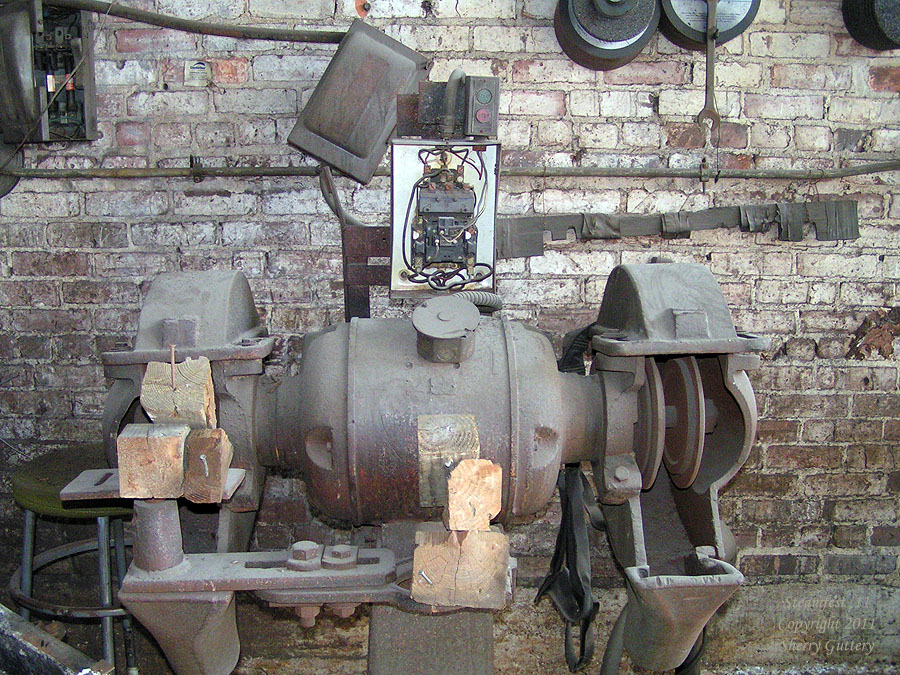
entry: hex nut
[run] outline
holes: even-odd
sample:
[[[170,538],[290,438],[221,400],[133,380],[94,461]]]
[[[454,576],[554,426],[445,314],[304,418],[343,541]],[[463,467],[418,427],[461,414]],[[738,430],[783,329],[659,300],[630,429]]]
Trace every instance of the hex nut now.
[[[339,559],[349,559],[352,554],[352,548],[347,545],[342,544],[331,547],[330,553],[332,557]]]
[[[311,560],[317,556],[319,551],[319,545],[313,541],[305,540],[294,543],[291,548],[291,557],[295,560]]]

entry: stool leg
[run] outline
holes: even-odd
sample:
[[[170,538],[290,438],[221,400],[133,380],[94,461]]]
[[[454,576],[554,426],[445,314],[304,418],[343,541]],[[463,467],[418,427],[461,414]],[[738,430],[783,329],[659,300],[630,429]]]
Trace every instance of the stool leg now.
[[[117,574],[117,587],[120,589],[127,570],[124,528],[122,518],[114,518],[112,522],[115,558]],[[126,664],[128,675],[137,675],[138,671],[132,620],[130,616],[125,616],[122,620],[122,625]]]
[[[34,542],[35,538],[36,522],[36,515],[34,511],[26,509],[24,513],[24,524],[23,541],[21,561],[21,579],[20,588],[24,595],[30,597],[32,593],[33,565]],[[20,616],[27,620],[30,619],[30,611],[24,607],[19,610]]]
[[[112,607],[111,586],[110,551],[109,526],[109,516],[97,517],[98,537],[98,553],[100,584],[100,601],[102,607]],[[103,646],[103,657],[109,664],[115,664],[115,655],[112,617],[102,617],[101,626]]]

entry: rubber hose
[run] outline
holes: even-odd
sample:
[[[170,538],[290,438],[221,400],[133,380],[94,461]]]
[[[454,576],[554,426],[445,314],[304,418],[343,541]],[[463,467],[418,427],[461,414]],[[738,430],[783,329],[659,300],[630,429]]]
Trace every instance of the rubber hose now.
[[[502,309],[503,304],[502,299],[498,294],[486,291],[477,291],[470,290],[454,293],[455,297],[459,297],[471,302],[483,313],[491,314]]]
[[[624,633],[626,621],[627,604],[620,613],[610,633],[607,644],[605,649],[600,671],[601,675],[618,675],[621,661],[624,649]]]
[[[307,43],[326,43],[337,44],[343,39],[345,31],[313,31],[203,22],[164,15],[118,4],[113,4],[99,0],[45,0],[44,4],[48,5],[111,15],[150,25],[194,33],[244,39],[252,39]]]

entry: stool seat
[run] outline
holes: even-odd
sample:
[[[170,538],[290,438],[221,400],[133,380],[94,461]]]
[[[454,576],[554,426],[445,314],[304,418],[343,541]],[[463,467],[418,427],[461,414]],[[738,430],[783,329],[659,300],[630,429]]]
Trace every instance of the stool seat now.
[[[107,465],[102,445],[84,444],[66,447],[49,453],[18,467],[11,477],[12,496],[20,507],[44,516],[80,519],[95,519],[100,517],[129,518],[133,510],[124,506],[108,506],[108,500],[103,501],[104,506],[93,506],[77,501],[78,506],[62,502],[59,497],[60,490],[84,470],[101,468]]]

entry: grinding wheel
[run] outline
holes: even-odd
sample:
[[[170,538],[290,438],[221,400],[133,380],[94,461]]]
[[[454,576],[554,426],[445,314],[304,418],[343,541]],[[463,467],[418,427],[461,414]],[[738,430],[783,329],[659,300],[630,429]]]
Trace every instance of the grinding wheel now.
[[[844,22],[851,36],[862,45],[871,49],[882,51],[900,48],[900,4],[895,0],[843,0],[842,7]]]
[[[576,63],[592,70],[610,70],[623,66],[635,58],[650,40],[659,23],[660,11],[658,0],[560,0],[555,12],[554,25],[556,36],[564,52]]]
[[[689,50],[704,50],[706,46],[706,29],[708,6],[706,0],[661,0],[662,12],[660,23],[660,31],[673,43]],[[718,31],[716,44],[722,44],[736,37],[745,31],[756,17],[761,0],[717,0],[716,23]]]
[[[0,167],[13,168],[21,168],[23,165],[23,153],[17,150],[15,145],[0,143]],[[0,175],[0,198],[9,193],[18,184],[19,176]]]
[[[666,361],[661,369],[662,383],[667,417],[663,457],[673,483],[677,488],[687,488],[693,483],[700,467],[705,439],[705,402],[699,366],[695,357],[687,356]]]
[[[655,361],[652,357],[646,357],[645,362],[645,384],[638,393],[638,421],[635,426],[634,452],[637,465],[641,473],[643,489],[649,489],[654,483],[662,461],[665,435],[665,404],[660,373]]]

